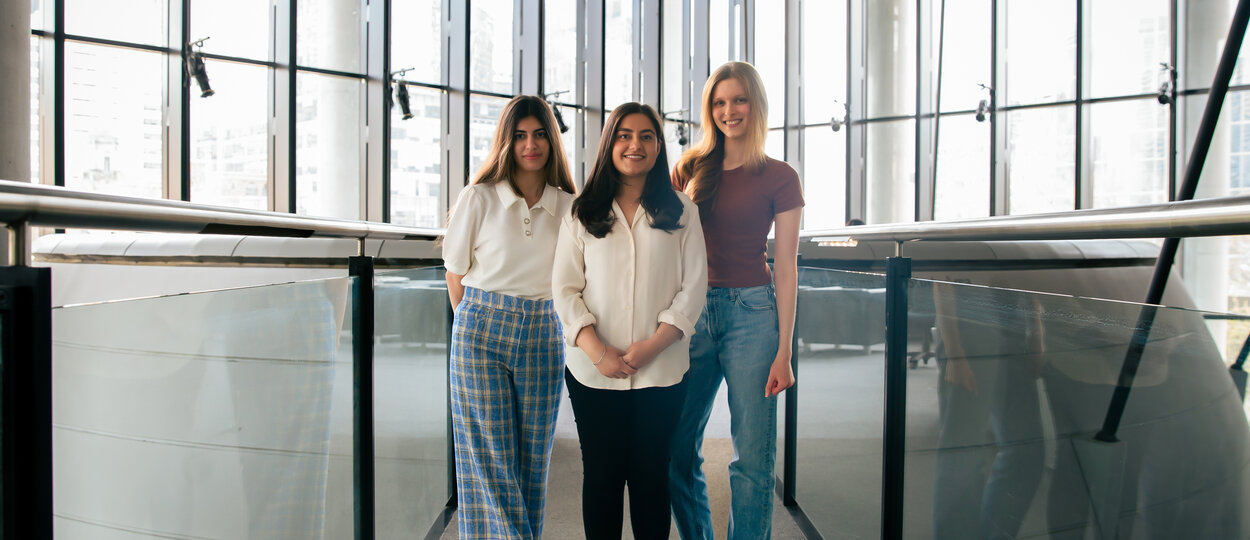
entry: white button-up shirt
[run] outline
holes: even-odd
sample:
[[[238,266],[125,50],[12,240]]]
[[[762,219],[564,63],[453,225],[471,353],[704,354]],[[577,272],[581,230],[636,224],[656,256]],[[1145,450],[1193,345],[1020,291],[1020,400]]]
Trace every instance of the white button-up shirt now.
[[[621,208],[613,201],[612,211],[616,219],[612,229],[604,238],[596,238],[570,213],[563,218],[552,277],[553,301],[567,340],[566,366],[579,382],[592,388],[620,390],[670,386],[681,381],[689,366],[689,341],[705,303],[707,286],[707,266],[706,251],[697,207],[685,194],[677,193],[685,209],[680,220],[681,228],[668,232],[652,228],[643,207],[636,209],[632,225],[627,225]],[[671,324],[683,333],[682,339],[660,352],[654,360],[626,379],[614,379],[603,376],[586,353],[576,346],[576,337],[583,327],[594,324],[603,343],[624,351],[632,344],[652,336],[661,322]]]
[[[463,275],[462,285],[527,299],[551,299],[551,262],[556,246],[561,217],[568,212],[574,196],[547,184],[541,197],[533,207],[527,207],[524,199],[516,194],[506,180],[491,185],[475,184],[462,190],[448,225],[443,244],[443,260],[448,271]]]

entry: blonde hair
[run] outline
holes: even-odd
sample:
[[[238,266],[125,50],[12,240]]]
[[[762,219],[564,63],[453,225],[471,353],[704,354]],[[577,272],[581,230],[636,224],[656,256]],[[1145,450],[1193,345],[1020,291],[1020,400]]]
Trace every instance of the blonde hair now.
[[[514,133],[520,121],[530,117],[535,118],[546,132],[550,150],[543,172],[546,183],[572,194],[576,193],[555,117],[549,105],[540,96],[522,95],[514,98],[507,103],[498,122],[489,154],[471,184],[492,184],[502,181],[507,181],[518,196],[522,196],[513,177],[517,169],[516,160],[513,150]]]
[[[767,160],[764,150],[767,136],[767,99],[762,80],[756,70],[751,64],[743,62],[729,62],[716,69],[707,79],[702,93],[701,120],[702,138],[698,144],[684,153],[675,168],[678,176],[687,179],[685,193],[704,210],[715,201],[723,171],[724,145],[724,136],[715,123],[712,110],[713,92],[720,82],[732,78],[742,83],[751,107],[748,122],[746,167],[755,172],[762,170]]]

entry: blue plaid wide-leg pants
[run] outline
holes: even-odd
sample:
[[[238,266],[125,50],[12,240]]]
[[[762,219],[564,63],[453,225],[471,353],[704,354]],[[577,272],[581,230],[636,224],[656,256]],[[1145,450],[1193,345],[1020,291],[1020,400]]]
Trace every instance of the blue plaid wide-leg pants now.
[[[458,494],[459,538],[464,539],[535,539],[541,537],[548,467],[561,392],[564,363],[561,329],[550,300],[528,300],[467,287],[463,300],[456,310],[453,326],[450,377]]]

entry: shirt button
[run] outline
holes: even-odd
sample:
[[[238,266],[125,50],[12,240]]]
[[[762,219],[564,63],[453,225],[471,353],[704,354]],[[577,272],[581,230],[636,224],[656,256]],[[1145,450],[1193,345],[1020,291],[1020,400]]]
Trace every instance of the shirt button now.
[[[528,237],[532,235],[532,233],[530,230],[526,230],[524,234]]]
[[[526,218],[522,221],[526,224],[529,224],[530,222],[530,218]]]

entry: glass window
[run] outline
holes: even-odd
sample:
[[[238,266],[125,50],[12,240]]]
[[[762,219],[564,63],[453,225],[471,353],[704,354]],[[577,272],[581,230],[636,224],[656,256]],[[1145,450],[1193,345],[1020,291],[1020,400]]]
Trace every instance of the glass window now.
[[[1063,106],[1000,112],[999,117],[1007,123],[1007,148],[1008,212],[1014,215],[1075,210],[1074,137],[1075,125],[1074,108]]]
[[[690,113],[682,111],[685,88],[683,84],[683,6],[681,0],[664,0],[661,14],[662,18],[662,65],[661,92],[662,114],[675,119],[691,119]]]
[[[1092,97],[1139,94],[1156,92],[1167,78],[1159,63],[1170,62],[1170,16],[1169,2],[1162,0],[1100,0],[1090,3],[1091,15],[1090,45],[1091,65],[1088,70]]]
[[[606,0],[605,5],[605,32],[604,55],[604,109],[610,110],[623,103],[633,101],[633,75],[635,71],[633,62],[634,52],[632,32],[636,31],[633,24],[633,2],[626,0]]]
[[[581,128],[577,121],[577,116],[581,113],[578,109],[567,107],[557,107],[563,118],[568,130],[560,135],[560,140],[565,152],[569,168],[569,172],[573,179],[575,185],[580,187],[583,183],[577,176],[577,171],[576,167],[577,159],[577,141],[581,140]]]
[[[164,55],[120,48],[70,42],[66,44],[65,157],[65,185],[73,189],[118,195],[158,198],[163,196],[163,124],[162,119],[164,72],[166,67]]]
[[[914,114],[916,106],[916,4],[912,2],[894,1],[876,1],[867,3],[867,27],[864,32],[867,42],[867,104],[869,117],[876,117]],[[828,32],[832,35],[841,37],[839,32]]]
[[[677,122],[665,122],[665,141],[669,162],[670,172],[681,157],[685,149],[679,142],[680,135],[678,130],[680,126],[687,139],[688,144],[691,142],[690,129]]]
[[[402,79],[430,83],[439,83],[441,79],[441,70],[440,59],[442,55],[441,40],[442,31],[441,4],[440,0],[407,0],[391,3],[391,71],[413,68],[402,75]]]
[[[868,123],[865,136],[867,150],[866,173],[867,178],[866,195],[866,221],[873,224],[884,223],[913,222],[915,218],[915,120]]]
[[[402,120],[402,112],[398,106],[391,109],[390,186],[390,222],[401,225],[424,227],[439,227],[443,225],[444,213],[440,205],[442,161],[441,138],[441,91],[409,86],[410,109],[414,116],[406,120]]]
[[[992,10],[990,0],[967,0],[959,2],[946,2],[938,0],[933,2],[935,13],[933,18],[931,55],[936,72],[939,50],[939,18],[936,12],[945,3],[946,26],[944,30],[941,71],[941,111],[974,110],[981,99],[988,99],[988,92],[978,85],[991,86]]]
[[[361,131],[363,123],[360,108],[362,81],[352,78],[328,76],[312,73],[300,73],[296,80],[296,199],[297,213],[306,215],[361,220],[360,197],[362,186],[361,163]]]
[[[203,43],[203,51],[224,55],[268,61],[270,54],[272,9],[269,2],[258,2],[254,0],[215,0],[211,2],[191,2],[191,34],[187,40],[209,39]]]
[[[1093,104],[1089,106],[1091,159],[1093,164],[1092,184],[1094,206],[1099,208],[1167,202],[1168,108],[1151,99],[1141,100]]]
[[[470,89],[511,94],[513,81],[513,0],[479,0],[473,2],[470,25]]]
[[[470,96],[469,159],[468,175],[467,182],[475,178],[490,152],[495,130],[500,116],[508,100],[494,97],[474,95]],[[453,186],[457,179],[452,178]]]
[[[39,183],[41,167],[40,109],[41,95],[41,39],[33,35],[30,39],[30,56],[31,60],[30,77],[30,94],[31,119],[30,123],[31,181],[35,183]]]
[[[729,51],[730,43],[728,1],[710,1],[709,6],[709,13],[708,44],[710,67],[712,71],[730,60]]]
[[[46,0],[31,0],[31,17],[30,24],[32,30],[52,30],[52,23],[50,19],[50,6],[45,6]]]
[[[1245,92],[1230,92],[1227,96],[1220,124],[1228,126],[1230,163],[1229,172],[1229,194],[1235,196],[1250,194],[1250,95]]]
[[[1004,33],[1006,57],[1004,63],[1006,89],[996,89],[998,99],[1010,105],[1065,101],[1075,97],[1075,3],[1015,2],[998,4],[1006,11],[1007,27]]]
[[[1182,78],[1188,88],[1209,88],[1212,83],[1227,37],[1237,2],[1233,0],[1183,2],[1185,28],[1181,35],[1185,36],[1185,42],[1179,51],[1184,55],[1181,64],[1186,71]],[[1250,73],[1246,73],[1246,59],[1250,54],[1250,49],[1243,40],[1235,70],[1230,83],[1234,85],[1245,84],[1250,80]]]
[[[836,114],[840,119],[845,113],[847,80],[846,75],[846,5],[844,0],[824,2],[806,2],[802,3],[804,29],[802,34],[803,58],[803,122],[808,124],[829,122]]]
[[[846,201],[845,129],[834,133],[827,125],[804,129],[804,165],[802,173],[806,209],[819,209],[819,211],[804,211],[803,227],[809,229],[839,228],[845,223]]]
[[[151,45],[164,45],[167,32],[165,15],[167,11],[165,0],[66,0],[65,11],[66,32],[69,34]]]
[[[358,0],[298,0],[297,5],[297,61],[298,65],[350,72],[362,72],[362,3]]]
[[[937,221],[990,216],[990,122],[976,122],[974,116],[966,115],[945,116],[941,118],[936,167],[934,216]]]
[[[574,0],[550,0],[545,3],[544,12],[545,21],[544,28],[544,52],[546,56],[544,64],[544,93],[565,92],[552,99],[566,103],[573,103],[576,99],[577,43],[576,6]]]
[[[759,72],[763,81],[769,105],[767,122],[769,127],[780,127],[784,124],[785,114],[785,69],[786,65],[785,50],[785,10],[760,5],[755,10],[756,17],[755,26],[755,66]],[[830,69],[827,58],[824,69]]]
[[[210,69],[213,87],[220,91],[208,98],[192,97],[190,128],[191,191],[190,200],[196,203],[263,210],[268,208],[269,135],[268,131],[269,119],[267,102],[268,86],[268,68],[228,62],[213,61]]]

